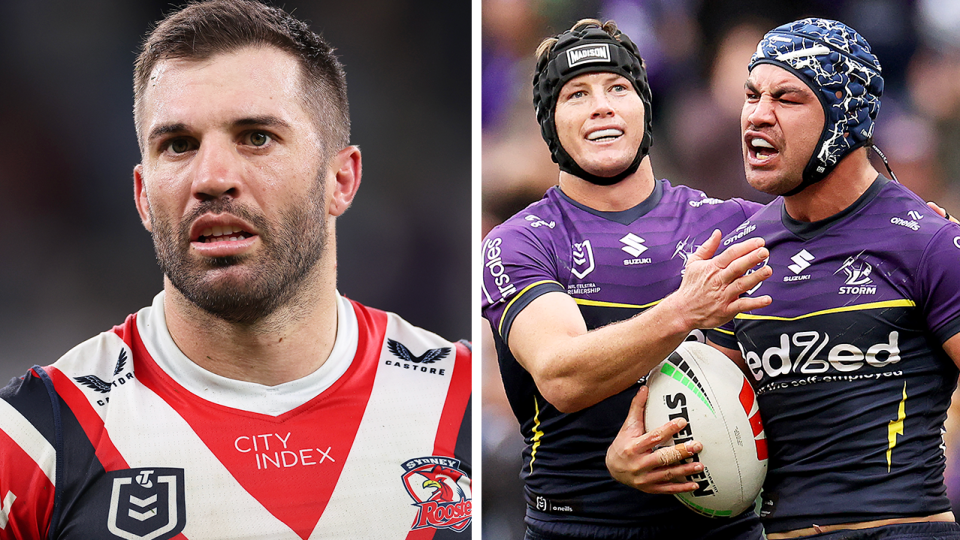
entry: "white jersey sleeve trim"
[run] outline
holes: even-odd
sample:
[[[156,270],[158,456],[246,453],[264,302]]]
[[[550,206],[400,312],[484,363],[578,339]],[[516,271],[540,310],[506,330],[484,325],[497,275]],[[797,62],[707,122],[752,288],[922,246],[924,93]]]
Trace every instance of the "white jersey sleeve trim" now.
[[[274,416],[280,415],[296,408],[314,398],[332,385],[347,371],[356,353],[359,333],[357,319],[352,304],[338,294],[337,299],[338,322],[336,339],[330,355],[320,368],[303,378],[274,386],[230,379],[211,372],[201,367],[185,356],[172,339],[165,321],[163,302],[164,293],[160,292],[155,298],[151,306],[141,309],[137,316],[137,327],[146,349],[159,367],[179,384],[195,395],[211,402],[236,409]]]

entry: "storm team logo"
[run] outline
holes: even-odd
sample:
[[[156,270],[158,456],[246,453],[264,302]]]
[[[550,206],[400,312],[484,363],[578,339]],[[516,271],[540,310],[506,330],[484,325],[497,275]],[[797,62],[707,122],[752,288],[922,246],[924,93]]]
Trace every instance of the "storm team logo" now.
[[[461,532],[470,524],[472,517],[472,499],[471,482],[469,476],[460,469],[460,460],[438,456],[429,456],[409,460],[402,465],[405,471],[402,477],[405,488],[419,510],[412,530],[427,528],[448,529]]]
[[[109,530],[114,536],[127,540],[168,540],[180,533],[186,524],[185,505],[184,470],[177,468],[141,468],[116,471],[107,474],[112,478],[111,497],[107,524]]]

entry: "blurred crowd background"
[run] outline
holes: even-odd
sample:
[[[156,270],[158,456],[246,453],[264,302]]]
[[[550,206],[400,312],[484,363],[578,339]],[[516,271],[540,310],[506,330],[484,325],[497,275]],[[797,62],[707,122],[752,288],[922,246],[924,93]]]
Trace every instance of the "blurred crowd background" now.
[[[163,285],[149,234],[143,229],[133,204],[132,169],[140,160],[133,124],[132,68],[144,32],[177,4],[166,0],[4,0],[0,24],[0,133],[6,134],[0,145],[0,379],[3,383],[35,364],[48,365],[76,344],[123,321],[125,316],[149,304]],[[339,289],[344,295],[375,307],[397,312],[410,321],[451,339],[470,338],[472,289],[470,283],[471,177],[470,64],[458,48],[440,45],[467,39],[470,33],[470,3],[439,0],[354,0],[347,2],[276,0],[332,43],[346,68],[353,126],[351,141],[363,149],[363,182],[353,207],[338,221]]]
[[[925,199],[939,202],[954,214],[960,214],[960,2],[954,0],[668,0],[482,0],[482,233],[541,197],[547,188],[557,183],[558,171],[542,141],[532,106],[531,84],[535,62],[534,51],[542,38],[567,30],[580,18],[612,19],[637,45],[646,62],[653,98],[654,142],[651,155],[655,176],[701,189],[716,198],[742,197],[764,203],[771,199],[746,185],[741,159],[739,121],[747,63],[763,33],[777,26],[807,16],[834,18],[851,25],[866,37],[882,64],[885,87],[874,142],[886,154],[898,179]],[[489,327],[483,324],[483,538],[508,540],[522,538],[524,505],[518,478],[522,437],[503,393]],[[947,427],[948,489],[956,509],[960,507],[960,426],[953,415]]]

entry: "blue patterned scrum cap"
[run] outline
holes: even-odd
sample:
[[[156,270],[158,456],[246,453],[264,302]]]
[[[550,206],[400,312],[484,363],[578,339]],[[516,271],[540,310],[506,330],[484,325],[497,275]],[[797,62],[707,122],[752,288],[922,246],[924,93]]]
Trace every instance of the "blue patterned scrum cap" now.
[[[880,62],[871,51],[869,43],[854,29],[838,21],[819,18],[808,18],[780,26],[769,32],[763,37],[750,61],[749,70],[762,63],[774,64],[795,74],[809,86],[819,98],[825,113],[825,125],[818,145],[804,171],[802,185],[788,195],[795,193],[827,176],[840,160],[855,149],[871,143],[883,88]]]

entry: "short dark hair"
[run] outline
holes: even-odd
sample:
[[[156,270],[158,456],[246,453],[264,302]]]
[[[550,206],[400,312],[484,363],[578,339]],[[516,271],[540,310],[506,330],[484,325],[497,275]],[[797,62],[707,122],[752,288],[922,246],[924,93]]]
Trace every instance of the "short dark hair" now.
[[[309,28],[307,24],[282,10],[253,0],[205,0],[192,2],[182,9],[165,17],[146,36],[135,64],[134,79],[134,116],[139,141],[141,130],[142,100],[152,72],[158,62],[170,59],[205,60],[217,54],[231,52],[247,46],[273,46],[294,56],[301,67],[301,82],[303,94],[308,110],[313,110],[323,138],[324,152],[328,156],[349,144],[350,122],[345,73],[342,65],[333,53],[333,48]]]

